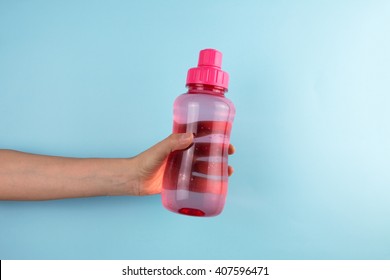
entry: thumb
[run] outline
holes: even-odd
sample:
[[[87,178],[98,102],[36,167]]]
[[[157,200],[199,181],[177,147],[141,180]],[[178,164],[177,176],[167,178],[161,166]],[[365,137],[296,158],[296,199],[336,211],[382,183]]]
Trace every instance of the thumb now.
[[[175,139],[173,142],[176,140],[176,144],[173,145],[171,151],[180,150],[184,149],[190,146],[193,142],[193,133],[187,132],[188,133],[173,134],[169,137],[174,136],[172,137],[177,138],[179,139]]]
[[[168,156],[171,152],[187,148],[193,141],[193,133],[174,133],[169,136],[160,142],[156,144],[141,154],[140,155],[146,165],[150,166],[157,165],[163,162]]]
[[[175,133],[177,134],[172,134],[154,146],[149,149],[163,158],[166,158],[171,152],[187,148],[192,142],[193,140],[193,134],[191,133]]]

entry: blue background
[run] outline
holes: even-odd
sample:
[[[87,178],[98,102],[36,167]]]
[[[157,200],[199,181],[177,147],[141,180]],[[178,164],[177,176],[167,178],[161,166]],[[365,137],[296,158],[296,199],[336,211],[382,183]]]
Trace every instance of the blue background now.
[[[220,49],[224,55],[223,68],[230,73],[231,81],[228,96],[236,105],[237,113],[232,135],[237,151],[229,160],[235,168],[224,213],[216,218],[194,218],[173,214],[162,208],[159,195],[147,197],[107,197],[38,202],[0,202],[0,259],[390,259],[390,124],[390,1],[175,1],[0,1],[0,147],[44,154],[81,157],[132,157],[170,134],[172,121],[172,102],[183,91],[187,69],[196,65],[199,50],[210,47]]]

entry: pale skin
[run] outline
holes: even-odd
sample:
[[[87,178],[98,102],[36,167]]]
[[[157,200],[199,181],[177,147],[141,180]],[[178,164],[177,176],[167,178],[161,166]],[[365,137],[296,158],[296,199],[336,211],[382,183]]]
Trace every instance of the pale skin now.
[[[44,200],[99,196],[119,196],[123,195],[140,196],[157,194],[161,192],[162,178],[168,155],[173,151],[187,148],[193,141],[193,133],[183,133],[181,134],[172,134],[168,137],[147,150],[132,158],[74,158],[39,155],[10,150],[0,150],[0,200]],[[234,154],[234,147],[229,145],[229,155]],[[233,168],[229,166],[228,170],[229,176],[233,173]]]

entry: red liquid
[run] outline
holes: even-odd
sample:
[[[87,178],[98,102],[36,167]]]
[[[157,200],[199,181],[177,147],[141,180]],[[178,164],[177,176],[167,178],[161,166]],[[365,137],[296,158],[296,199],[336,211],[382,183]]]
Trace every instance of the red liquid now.
[[[198,209],[188,208],[180,208],[178,212],[185,215],[196,216],[204,216],[205,214],[204,212]]]
[[[174,124],[174,132],[179,133],[190,132],[194,133],[194,143],[187,149],[171,153],[168,159],[166,169],[163,180],[163,204],[170,210],[183,214],[195,216],[211,216],[219,214],[222,210],[227,192],[228,172],[228,165],[227,160],[231,123],[225,122],[201,121],[188,124]]]

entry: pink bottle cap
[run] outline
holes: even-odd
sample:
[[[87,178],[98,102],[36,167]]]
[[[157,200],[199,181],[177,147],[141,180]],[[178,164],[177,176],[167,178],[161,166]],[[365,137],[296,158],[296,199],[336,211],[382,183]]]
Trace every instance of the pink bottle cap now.
[[[217,50],[213,49],[205,49],[200,51],[198,63],[198,67],[192,68],[188,70],[187,76],[186,85],[193,84],[202,84],[218,86],[223,88],[228,89],[229,76],[227,72],[221,70],[222,60],[222,53]]]

